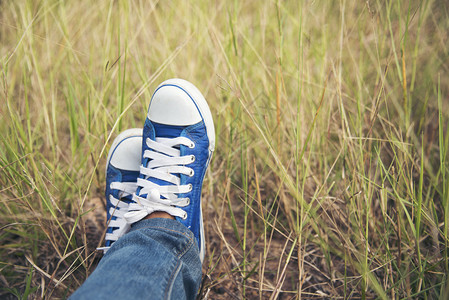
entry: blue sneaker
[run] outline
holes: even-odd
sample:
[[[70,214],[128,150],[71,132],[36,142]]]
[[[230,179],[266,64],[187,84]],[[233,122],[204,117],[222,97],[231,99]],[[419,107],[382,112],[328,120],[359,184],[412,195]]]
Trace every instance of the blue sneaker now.
[[[106,167],[106,190],[105,194],[107,203],[107,229],[105,237],[105,246],[97,249],[102,250],[106,253],[113,243],[127,232],[130,227],[124,218],[124,214],[128,211],[129,204],[132,200],[132,196],[137,188],[137,179],[139,175],[141,160],[142,129],[128,129],[117,136],[112,145],[109,152]]]
[[[129,212],[124,216],[130,224],[135,223],[155,211],[163,211],[173,216],[180,222],[192,231],[197,240],[200,253],[200,258],[203,262],[205,252],[204,231],[201,204],[201,193],[203,180],[215,146],[215,136],[213,120],[207,103],[200,91],[190,82],[180,79],[171,79],[162,83],[156,90],[151,99],[143,131],[142,156],[142,164],[137,182],[138,188],[129,207]]]

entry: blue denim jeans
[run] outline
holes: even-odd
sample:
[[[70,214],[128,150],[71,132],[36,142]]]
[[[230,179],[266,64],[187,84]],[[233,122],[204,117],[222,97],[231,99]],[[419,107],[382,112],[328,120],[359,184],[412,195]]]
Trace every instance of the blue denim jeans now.
[[[179,222],[171,219],[155,218],[140,221],[134,224],[129,232],[115,242],[102,259],[94,271],[83,284],[69,299],[195,299],[202,278],[202,268],[197,243],[191,231]]]

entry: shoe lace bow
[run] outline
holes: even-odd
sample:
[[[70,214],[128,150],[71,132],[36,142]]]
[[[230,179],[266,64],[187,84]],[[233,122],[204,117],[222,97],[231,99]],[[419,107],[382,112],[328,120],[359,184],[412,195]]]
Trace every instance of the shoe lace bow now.
[[[196,160],[194,155],[181,156],[180,145],[186,146],[193,149],[196,145],[189,139],[185,137],[177,137],[175,138],[156,138],[156,140],[146,139],[146,143],[149,149],[145,150],[143,154],[143,158],[148,158],[150,162],[145,166],[141,165],[140,170],[141,176],[137,180],[137,185],[141,188],[138,196],[135,192],[132,197],[133,201],[130,205],[128,211],[124,216],[128,223],[132,224],[142,219],[153,212],[158,211],[163,211],[173,216],[187,219],[187,213],[180,207],[187,207],[190,203],[189,197],[181,198],[177,194],[189,193],[193,188],[191,184],[181,185],[181,180],[180,175],[183,174],[192,177],[194,174],[194,170],[186,165],[193,163]],[[169,183],[161,185],[156,183],[161,181]],[[154,178],[156,182],[148,180]]]

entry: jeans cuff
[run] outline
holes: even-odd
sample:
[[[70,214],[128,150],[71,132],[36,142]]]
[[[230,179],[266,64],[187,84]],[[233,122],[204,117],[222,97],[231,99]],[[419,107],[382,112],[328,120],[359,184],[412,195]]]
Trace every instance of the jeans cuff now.
[[[150,219],[144,219],[137,222],[132,225],[130,230],[129,232],[142,229],[144,228],[153,227],[166,228],[166,229],[178,231],[188,235],[193,235],[193,233],[186,227],[178,221],[176,220],[165,218],[152,218]]]

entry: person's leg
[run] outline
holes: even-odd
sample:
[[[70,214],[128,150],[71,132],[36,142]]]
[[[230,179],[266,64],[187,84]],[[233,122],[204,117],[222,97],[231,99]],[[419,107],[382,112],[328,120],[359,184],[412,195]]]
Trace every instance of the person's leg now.
[[[213,120],[207,103],[199,90],[189,82],[179,79],[171,79],[162,83],[153,94],[142,133],[141,165],[137,164],[128,151],[137,149],[129,138],[117,143],[117,148],[112,153],[108,163],[106,197],[111,200],[111,206],[108,211],[111,215],[106,244],[103,248],[107,252],[96,269],[79,290],[73,294],[73,299],[83,298],[178,299],[195,297],[201,280],[201,266],[205,253],[205,242],[203,220],[201,208],[201,193],[204,176],[214,149],[215,137]],[[165,214],[169,219],[145,219],[158,214]],[[122,236],[129,226],[133,225],[131,231]],[[130,191],[137,188],[130,199]],[[139,176],[135,174],[135,169],[139,169]]]
[[[102,259],[95,270],[81,287],[69,299],[194,299],[198,290],[202,275],[201,264],[197,243],[192,232],[179,222],[171,219],[156,218],[143,220],[134,224],[129,232],[115,242]]]

